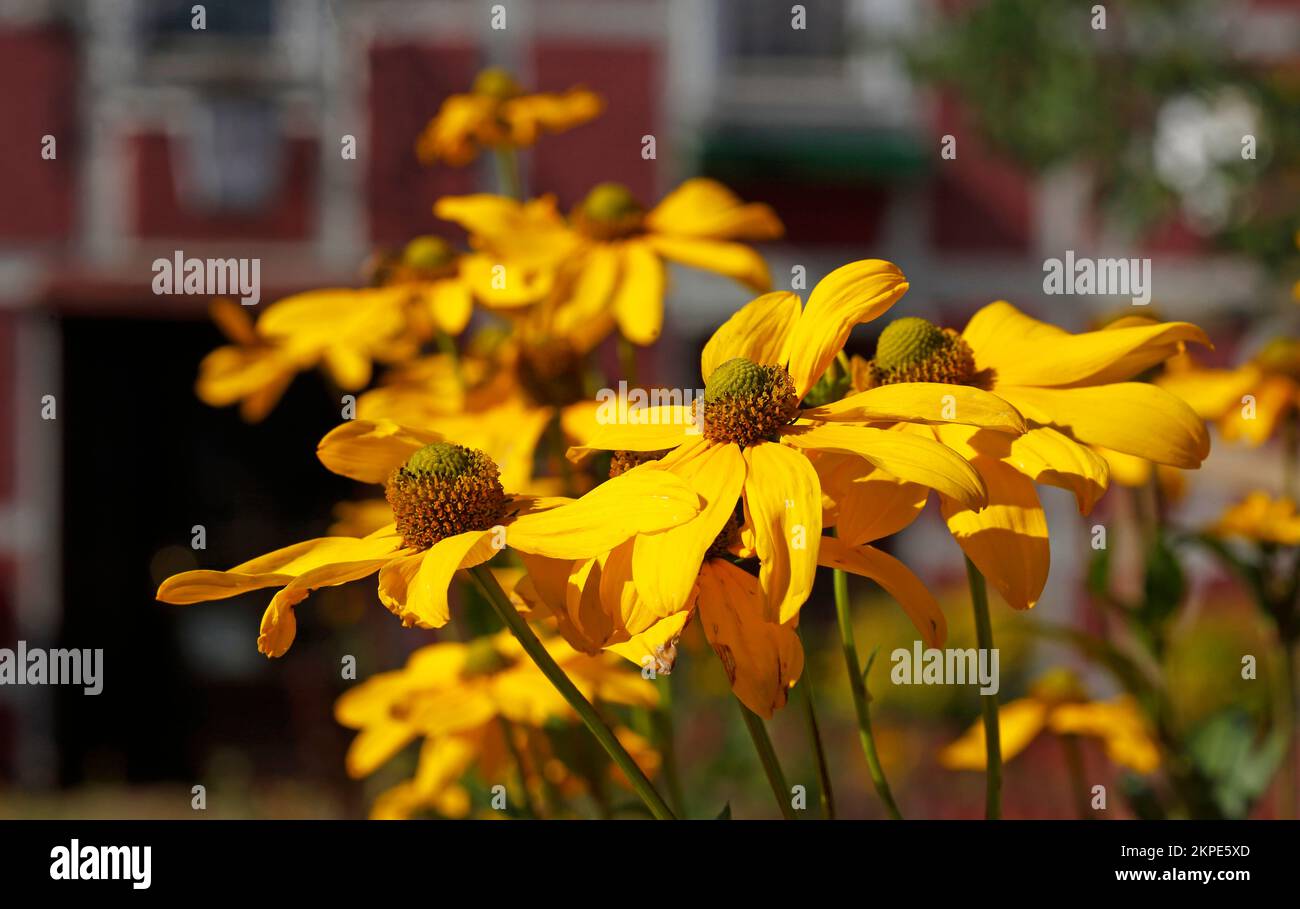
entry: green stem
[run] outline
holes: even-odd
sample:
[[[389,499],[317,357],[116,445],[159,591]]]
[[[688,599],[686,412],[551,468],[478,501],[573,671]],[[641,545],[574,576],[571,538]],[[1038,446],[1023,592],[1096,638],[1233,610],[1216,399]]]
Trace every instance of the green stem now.
[[[675,732],[673,720],[673,706],[672,675],[661,676],[661,702],[651,716],[663,763],[664,778],[673,807],[680,816],[686,816],[685,799],[675,753]]]
[[[499,193],[519,201],[523,201],[522,184],[517,153],[513,148],[505,147],[499,147],[494,149]]]
[[[506,748],[516,769],[522,794],[525,809],[529,817],[539,820],[542,816],[535,804],[529,789],[525,762],[514,739],[514,725],[504,716],[500,716],[499,720]]]
[[[620,369],[629,387],[635,387],[638,383],[638,360],[636,347],[624,335],[618,334],[616,341],[616,345]]]
[[[785,820],[796,820],[788,786],[762,719],[751,711],[737,698],[737,703],[758,755],[767,779]]]
[[[824,817],[829,820],[835,819],[834,797],[829,769],[816,712],[809,667],[805,666],[804,671],[798,685],[798,695],[803,704],[806,729],[815,758],[819,780],[819,798]]]
[[[662,820],[676,819],[674,814],[592,705],[581,693],[554,660],[510,601],[488,568],[482,564],[468,571],[495,611],[542,673],[581,718],[593,736],[623,773],[655,818]]]
[[[980,694],[986,745],[986,819],[999,819],[1001,815],[1002,766],[997,694]],[[978,649],[984,653],[991,653],[994,648],[985,579],[971,560],[967,557],[966,565],[973,610]]]
[[[833,573],[835,603],[842,646],[858,723],[860,740],[874,788],[890,817],[897,820],[903,817],[894,799],[879,759],[870,719],[868,695],[857,652],[849,606],[847,574],[836,568]]]
[[[1060,735],[1060,740],[1064,751],[1071,787],[1079,819],[1088,819],[1092,817],[1082,751],[1080,747],[1078,736],[1071,734]]]

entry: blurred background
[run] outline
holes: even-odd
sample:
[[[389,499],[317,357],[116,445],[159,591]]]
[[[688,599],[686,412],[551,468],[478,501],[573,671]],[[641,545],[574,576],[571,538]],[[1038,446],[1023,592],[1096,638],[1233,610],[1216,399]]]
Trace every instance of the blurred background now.
[[[0,688],[0,816],[190,817],[190,786],[206,785],[210,817],[363,816],[375,787],[346,780],[342,760],[349,734],[331,720],[342,655],[356,655],[363,674],[393,667],[436,634],[401,630],[365,582],[315,594],[289,657],[269,663],[253,647],[264,594],[182,609],[153,601],[159,580],[185,568],[225,566],[324,530],[350,486],[314,461],[313,441],[338,421],[337,397],[316,373],[300,375],[274,414],[257,426],[201,404],[192,391],[198,360],[221,340],[200,297],[153,295],[151,261],[175,255],[261,258],[263,303],[302,289],[356,283],[369,251],[426,233],[457,234],[430,214],[436,197],[491,187],[490,161],[463,169],[421,167],[413,152],[416,135],[447,94],[467,89],[480,67],[499,64],[541,91],[584,84],[607,97],[605,115],[524,153],[528,187],[557,194],[566,209],[598,181],[620,181],[649,203],[690,175],[706,174],[777,210],[788,236],[764,248],[778,288],[802,265],[809,283],[852,258],[887,257],[908,274],[907,312],[955,325],[995,298],[1076,331],[1132,311],[1126,299],[1043,295],[1043,260],[1064,254],[1151,257],[1155,315],[1201,323],[1217,343],[1207,362],[1233,363],[1288,324],[1300,217],[1300,2],[1277,0],[1106,3],[1106,29],[1094,28],[1092,4],[1059,0],[808,0],[805,29],[791,29],[791,3],[736,0],[503,0],[508,28],[490,29],[489,3],[466,0],[249,0],[206,3],[206,30],[193,30],[191,0],[0,0],[0,645],[104,648],[104,694],[61,688]],[[862,584],[859,647],[881,649],[872,681],[883,760],[905,813],[913,817],[978,816],[983,777],[940,769],[934,753],[979,716],[973,689],[890,687],[888,652],[915,639],[900,609]],[[690,803],[701,816],[774,814],[715,660],[702,651],[674,675]],[[1064,492],[1046,489],[1054,559],[1047,594],[1031,616],[994,603],[1006,701],[1049,667],[1074,664],[1097,696],[1114,693],[1106,679],[1025,631],[1037,619],[1089,626],[1089,530]],[[1268,634],[1230,583],[1207,563],[1194,563],[1170,671],[1189,722],[1231,704],[1253,717],[1260,695],[1203,682]],[[815,680],[843,816],[876,816],[832,630],[829,589],[805,606]],[[749,294],[720,277],[674,268],[664,341],[645,355],[642,370],[666,385],[696,385],[701,343]],[[893,546],[946,600],[954,647],[972,641],[960,554],[932,509]],[[1065,755],[1047,735],[1007,767],[1006,815],[1050,818],[1074,813]],[[1196,527],[1275,469],[1264,453],[1219,445],[1209,465],[1189,481],[1179,518]],[[788,709],[771,724],[791,782],[816,783],[796,711]],[[1097,747],[1085,746],[1086,779],[1106,784],[1120,776]],[[880,325],[858,329],[849,350],[869,356]],[[42,396],[55,395],[58,418],[42,420]],[[207,529],[206,551],[189,547],[196,524]],[[1127,506],[1115,489],[1097,518]],[[656,159],[640,156],[644,135],[656,136]],[[1111,544],[1122,584],[1124,537]],[[356,160],[339,155],[346,136],[356,139]],[[1243,136],[1256,138],[1254,159],[1242,159]],[[56,138],[56,157],[42,158],[44,136]]]

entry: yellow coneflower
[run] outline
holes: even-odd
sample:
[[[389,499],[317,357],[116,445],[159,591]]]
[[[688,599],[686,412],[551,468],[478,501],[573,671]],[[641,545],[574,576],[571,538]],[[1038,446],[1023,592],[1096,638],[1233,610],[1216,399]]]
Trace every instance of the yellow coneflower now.
[[[478,74],[469,93],[454,94],[445,99],[437,114],[426,125],[417,142],[417,155],[426,165],[440,161],[453,166],[462,166],[471,163],[483,149],[507,150],[533,146],[543,132],[562,132],[592,120],[602,112],[604,103],[598,94],[576,86],[563,93],[525,93],[509,72],[491,67]]]
[[[581,558],[612,548],[635,534],[667,529],[695,516],[699,498],[678,478],[663,471],[616,478],[577,500],[506,494],[493,460],[480,451],[444,441],[434,434],[405,428],[391,422],[350,421],[323,438],[318,453],[326,468],[364,483],[383,483],[394,521],[364,538],[324,537],[288,546],[224,571],[194,570],[170,577],[159,587],[158,600],[180,604],[227,598],[251,590],[279,586],[262,619],[258,649],[269,657],[285,654],[297,632],[294,608],[316,588],[341,584],[379,573],[379,599],[407,625],[437,628],[449,621],[448,587],[456,570],[484,564],[506,545],[518,551],[561,558]]]
[[[611,183],[596,185],[566,220],[549,197],[522,203],[501,196],[481,195],[442,198],[435,206],[436,215],[464,226],[477,246],[514,262],[555,267],[571,297],[569,307],[587,319],[611,313],[624,337],[637,344],[651,344],[661,334],[666,283],[665,260],[725,275],[759,292],[770,288],[770,275],[762,257],[744,241],[770,240],[782,235],[783,225],[767,205],[743,202],[716,180],[689,179],[649,211],[622,185]]]
[[[988,507],[977,510],[941,495],[941,508],[952,535],[972,562],[1014,608],[1027,609],[1036,603],[1046,582],[1050,558],[1046,519],[1035,488],[1036,481],[1073,491],[1081,513],[1088,513],[1109,483],[1109,465],[1089,446],[1099,446],[1159,464],[1188,469],[1197,468],[1209,453],[1209,439],[1202,420],[1180,399],[1152,385],[1127,380],[1178,352],[1187,341],[1209,344],[1200,328],[1185,322],[1143,324],[1072,334],[1023,314],[1009,303],[996,301],[977,312],[961,334],[914,317],[896,320],[881,333],[875,357],[862,373],[866,384],[878,390],[920,381],[946,383],[950,388],[983,388],[1016,409],[1029,423],[1028,431],[1018,436],[990,433],[958,424],[903,428],[929,435],[968,459],[988,488]],[[809,413],[810,418],[861,419],[867,416],[850,397]],[[839,484],[832,484],[833,499],[844,492]],[[952,407],[959,415],[963,405],[954,398]]]
[[[373,805],[372,817],[390,819],[430,810],[449,817],[463,817],[471,811],[470,798],[460,779],[473,768],[486,780],[509,780],[515,757],[530,789],[542,773],[554,784],[557,766],[541,727],[555,721],[576,722],[577,716],[523,652],[521,645],[507,631],[474,640],[470,643],[440,642],[415,651],[402,669],[373,676],[338,698],[334,716],[345,727],[358,730],[346,756],[346,770],[352,778],[368,777],[414,741],[423,739],[415,775],[380,794]],[[592,657],[577,652],[558,638],[544,641],[547,651],[589,701],[651,708],[659,702],[656,686],[611,657]],[[654,774],[659,756],[630,730],[620,728],[615,732],[646,774]]]
[[[822,528],[822,485],[810,455],[822,452],[850,455],[903,480],[930,487],[974,509],[983,506],[987,494],[978,473],[960,456],[932,438],[861,425],[869,421],[941,422],[953,418],[1000,433],[1018,434],[1025,427],[1020,415],[1004,401],[977,388],[918,383],[874,389],[844,400],[842,412],[799,406],[841,349],[854,325],[877,318],[906,292],[908,285],[896,265],[880,260],[864,260],[836,269],[814,287],[805,309],[796,294],[780,292],[761,296],[743,308],[716,331],[702,352],[705,397],[692,406],[672,405],[646,408],[624,423],[597,420],[570,456],[578,459],[592,450],[658,453],[656,466],[687,479],[706,502],[699,517],[667,532],[637,538],[631,554],[636,591],[650,609],[666,615],[680,611],[690,595],[706,552],[731,518],[738,499],[743,503],[746,524],[752,526],[768,622],[788,623],[808,596],[816,569]],[[945,414],[947,398],[958,402],[951,416]]]
[[[1188,356],[1177,358],[1156,381],[1158,385],[1186,401],[1201,417],[1216,422],[1225,440],[1242,440],[1253,446],[1261,445],[1274,437],[1286,422],[1300,420],[1300,340],[1280,337],[1273,339],[1244,365],[1229,369],[1213,369],[1199,366]]]
[[[1044,729],[1060,736],[1076,735],[1097,738],[1103,743],[1107,755],[1113,762],[1142,774],[1154,773],[1160,763],[1160,753],[1137,702],[1126,694],[1106,701],[1090,701],[1073,674],[1064,670],[1047,674],[1036,683],[1028,697],[1008,702],[998,709],[1003,760],[1010,760],[1023,751]],[[940,754],[940,763],[950,770],[984,770],[986,758],[983,724],[976,723],[960,738],[944,748]]]

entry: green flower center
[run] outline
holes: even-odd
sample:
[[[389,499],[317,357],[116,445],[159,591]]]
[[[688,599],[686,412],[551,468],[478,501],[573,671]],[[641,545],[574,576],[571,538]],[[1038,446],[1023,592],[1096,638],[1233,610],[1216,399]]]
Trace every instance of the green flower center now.
[[[391,474],[386,484],[386,497],[393,510],[397,531],[406,547],[423,550],[448,537],[474,530],[487,530],[498,524],[505,510],[506,500],[497,465],[482,451],[439,441],[413,452],[404,465]]]
[[[935,382],[951,384],[965,384],[975,376],[975,368],[973,354],[968,344],[954,330],[941,328],[920,317],[906,317],[890,322],[879,338],[875,357],[870,364],[870,375],[873,386],[905,382]]]
[[[572,219],[579,230],[591,237],[604,240],[628,236],[641,229],[644,217],[644,209],[628,189],[621,184],[609,182],[596,185],[573,212]]]
[[[472,93],[490,97],[500,100],[507,100],[522,95],[522,89],[509,72],[505,69],[493,67],[481,71],[475,79],[472,88]]]
[[[412,269],[425,272],[435,272],[443,269],[455,260],[456,252],[448,242],[440,237],[429,235],[417,237],[408,242],[402,252],[402,264]]]
[[[718,366],[706,381],[704,400],[704,436],[711,440],[748,446],[764,440],[774,440],[780,428],[792,422],[798,410],[799,403],[792,379],[783,367],[771,365],[759,365],[745,358],[734,358]]]

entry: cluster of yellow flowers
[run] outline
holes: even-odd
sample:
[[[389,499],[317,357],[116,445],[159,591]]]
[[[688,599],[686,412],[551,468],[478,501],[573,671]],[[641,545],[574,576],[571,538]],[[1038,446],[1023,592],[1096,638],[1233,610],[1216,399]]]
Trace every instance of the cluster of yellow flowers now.
[[[315,290],[275,302],[252,324],[239,306],[218,303],[213,316],[232,341],[202,361],[197,391],[210,405],[240,404],[247,420],[265,418],[298,371],[321,366],[341,391],[358,392],[355,415],[322,437],[316,452],[326,469],[384,491],[343,509],[332,536],[299,542],[223,571],[191,570],[163,582],[157,598],[182,605],[278,587],[262,619],[258,649],[278,658],[294,643],[297,609],[313,590],[377,575],[378,599],[405,625],[434,630],[450,623],[457,572],[467,572],[510,630],[466,643],[437,643],[417,651],[405,668],[370,678],[338,701],[338,721],[360,731],[347,759],[350,774],[366,776],[415,739],[425,740],[415,776],[378,799],[376,816],[467,815],[471,800],[459,781],[473,765],[502,777],[513,756],[530,795],[577,783],[547,750],[546,725],[583,719],[654,814],[669,814],[649,784],[658,762],[652,747],[626,728],[612,733],[591,704],[651,706],[658,700],[652,676],[672,672],[683,630],[696,619],[746,709],[766,719],[782,708],[805,667],[798,622],[820,567],[873,579],[899,602],[927,646],[943,647],[948,628],[938,602],[912,570],[873,544],[908,527],[933,493],[952,537],[976,569],[1016,610],[1034,607],[1047,580],[1051,551],[1037,484],[1068,489],[1086,515],[1106,490],[1116,461],[1194,470],[1210,453],[1204,418],[1220,416],[1248,385],[1275,414],[1297,405],[1296,372],[1268,357],[1212,383],[1183,363],[1186,345],[1210,343],[1195,324],[1135,319],[1075,335],[994,301],[959,328],[905,315],[884,327],[873,360],[847,357],[844,347],[852,328],[890,313],[910,287],[898,266],[876,258],[850,262],[826,275],[806,297],[774,290],[764,258],[748,243],[781,237],[783,224],[768,206],[746,202],[712,179],[690,179],[649,208],[619,184],[600,183],[568,213],[551,198],[482,194],[439,199],[432,212],[468,233],[467,250],[428,235],[372,260],[369,288]],[[668,262],[723,274],[759,295],[716,328],[700,358],[703,400],[644,407],[610,423],[593,393],[617,378],[599,374],[593,352],[613,337],[628,365],[662,333]],[[507,74],[488,70],[468,94],[451,97],[418,140],[421,159],[463,166],[486,148],[514,166],[515,150],[598,115],[603,102],[588,91],[526,95]],[[1148,773],[1158,762],[1156,747],[1129,701],[1090,706],[1073,687],[1010,704],[1012,753],[1041,729],[1106,737],[1116,759]],[[948,766],[983,766],[984,730],[944,752]],[[1168,363],[1157,384],[1143,379]]]

